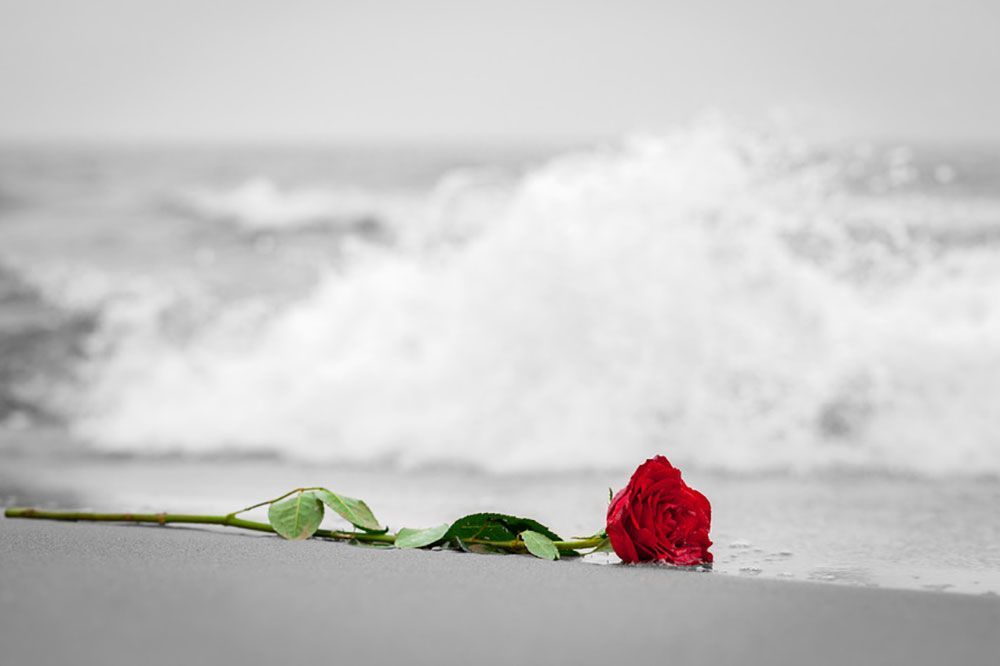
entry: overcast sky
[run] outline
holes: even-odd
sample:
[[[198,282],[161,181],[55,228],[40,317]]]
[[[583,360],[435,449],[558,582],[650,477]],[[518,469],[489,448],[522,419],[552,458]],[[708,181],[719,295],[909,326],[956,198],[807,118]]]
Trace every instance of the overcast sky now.
[[[208,139],[225,140],[583,138],[674,125],[711,108],[754,122],[782,109],[811,131],[832,135],[929,140],[1000,140],[1000,0],[681,0],[529,1],[507,0],[0,0],[0,139]]]

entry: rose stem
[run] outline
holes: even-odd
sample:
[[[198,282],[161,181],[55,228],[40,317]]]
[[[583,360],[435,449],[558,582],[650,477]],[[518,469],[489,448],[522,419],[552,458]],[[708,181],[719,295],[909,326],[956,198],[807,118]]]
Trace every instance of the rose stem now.
[[[269,524],[237,518],[235,514],[217,515],[156,513],[101,513],[70,511],[50,511],[31,508],[9,508],[4,512],[5,517],[15,519],[31,519],[65,521],[92,521],[157,524],[162,525],[170,523],[199,524],[208,524],[234,527],[261,532],[276,533]],[[348,541],[352,540],[368,543],[394,543],[396,536],[390,533],[376,534],[318,529],[313,536],[331,539]],[[599,537],[553,542],[560,550],[591,548],[600,545],[603,539]],[[478,539],[466,539],[465,543],[487,545],[512,550],[524,550],[524,543],[517,540],[503,542]]]

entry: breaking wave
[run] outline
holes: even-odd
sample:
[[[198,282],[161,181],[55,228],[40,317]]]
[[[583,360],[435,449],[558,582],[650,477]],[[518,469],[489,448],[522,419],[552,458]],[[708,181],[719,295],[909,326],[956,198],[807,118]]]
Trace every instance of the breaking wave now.
[[[298,458],[411,465],[460,464],[500,471],[627,467],[652,452],[665,452],[678,462],[736,471],[853,468],[929,474],[1000,472],[1000,246],[989,242],[961,243],[973,224],[996,223],[995,205],[955,202],[903,190],[908,172],[891,162],[882,194],[857,192],[857,155],[827,155],[782,137],[709,122],[661,136],[634,137],[620,145],[560,155],[512,183],[451,176],[401,223],[398,244],[352,244],[306,295],[280,303],[245,303],[202,316],[180,333],[164,324],[164,313],[178,309],[177,299],[151,299],[149,291],[108,303],[78,390],[67,403],[74,431],[100,448],[137,451],[273,450]],[[328,210],[328,201],[305,195],[277,204],[274,191],[259,183],[211,205],[258,228],[296,224]]]

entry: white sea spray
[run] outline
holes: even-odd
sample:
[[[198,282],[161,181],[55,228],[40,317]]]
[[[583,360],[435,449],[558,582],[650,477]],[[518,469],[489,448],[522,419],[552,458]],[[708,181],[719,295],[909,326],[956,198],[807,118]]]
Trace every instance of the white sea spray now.
[[[404,465],[464,464],[500,471],[632,466],[645,455],[661,451],[677,462],[738,471],[841,466],[932,474],[1000,472],[1000,409],[1000,246],[941,242],[939,238],[974,216],[965,204],[882,195],[861,197],[843,184],[850,165],[778,135],[745,132],[723,123],[703,123],[665,135],[636,137],[618,146],[558,156],[512,183],[474,177],[451,177],[395,227],[398,243],[349,243],[340,262],[323,273],[309,292],[279,306],[243,302],[183,328],[164,326],[180,300],[191,308],[198,297],[173,294],[166,304],[146,293],[110,299],[71,412],[74,431],[100,448],[200,452],[233,448],[274,449],[292,457],[360,462],[394,461]]]

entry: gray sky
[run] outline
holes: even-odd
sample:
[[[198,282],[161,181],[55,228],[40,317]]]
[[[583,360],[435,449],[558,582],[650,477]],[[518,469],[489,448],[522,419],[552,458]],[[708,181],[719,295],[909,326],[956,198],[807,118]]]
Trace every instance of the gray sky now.
[[[809,131],[830,135],[942,140],[1000,140],[1000,0],[682,0],[529,1],[513,0],[0,0],[0,139],[213,139],[224,140],[580,138],[674,125],[710,108],[755,122],[782,108]]]

